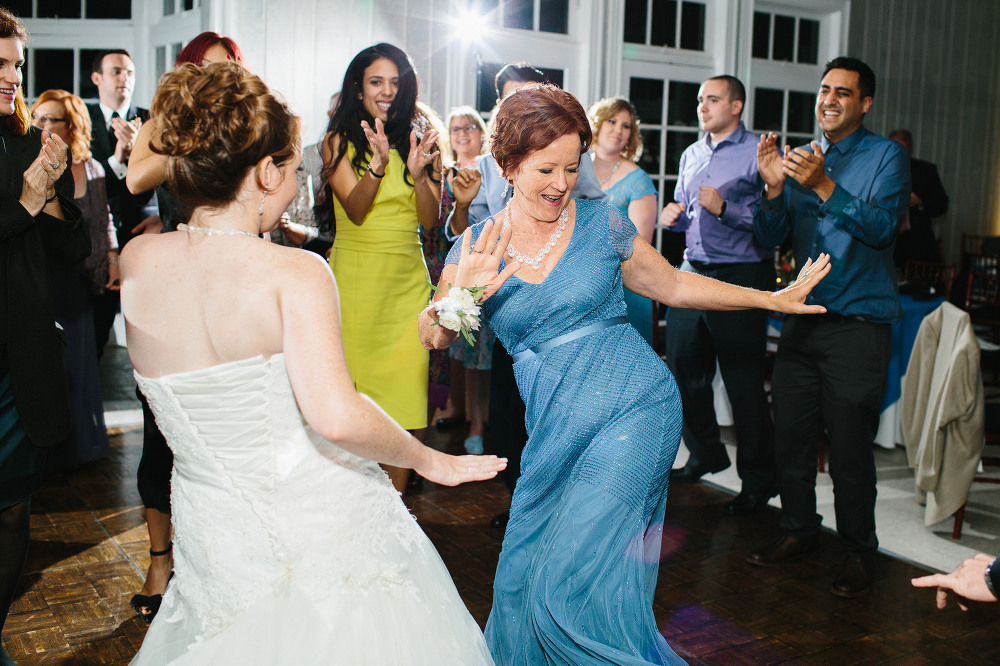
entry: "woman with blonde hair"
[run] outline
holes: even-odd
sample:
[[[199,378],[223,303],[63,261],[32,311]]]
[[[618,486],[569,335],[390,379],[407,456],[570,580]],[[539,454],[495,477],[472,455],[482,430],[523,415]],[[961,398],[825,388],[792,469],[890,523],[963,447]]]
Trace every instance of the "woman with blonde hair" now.
[[[61,138],[69,147],[72,159],[70,167],[74,183],[74,202],[80,209],[90,237],[92,251],[89,257],[72,269],[51,272],[51,295],[56,319],[65,331],[66,344],[61,348],[69,379],[74,428],[71,436],[50,449],[47,464],[48,470],[72,471],[82,463],[98,459],[108,454],[108,443],[101,397],[97,342],[94,327],[94,299],[108,290],[119,290],[117,239],[107,200],[104,168],[91,155],[91,119],[83,100],[66,90],[43,91],[31,108],[32,124]]]
[[[655,185],[647,173],[636,164],[642,153],[642,141],[635,107],[624,97],[611,97],[600,100],[589,108],[588,114],[594,138],[591,154],[597,175],[610,203],[616,207],[635,224],[639,235],[648,243],[652,244],[658,210]],[[628,320],[648,343],[653,344],[653,305],[651,300],[626,289],[625,294]]]

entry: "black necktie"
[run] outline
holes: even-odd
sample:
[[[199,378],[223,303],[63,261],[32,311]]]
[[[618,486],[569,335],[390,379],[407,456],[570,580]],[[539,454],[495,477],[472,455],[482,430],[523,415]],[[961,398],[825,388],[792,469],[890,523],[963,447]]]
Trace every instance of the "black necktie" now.
[[[112,152],[116,149],[118,139],[117,139],[114,128],[113,120],[117,118],[121,118],[120,114],[116,111],[113,111],[111,118],[111,123],[109,126],[108,130],[110,145]]]

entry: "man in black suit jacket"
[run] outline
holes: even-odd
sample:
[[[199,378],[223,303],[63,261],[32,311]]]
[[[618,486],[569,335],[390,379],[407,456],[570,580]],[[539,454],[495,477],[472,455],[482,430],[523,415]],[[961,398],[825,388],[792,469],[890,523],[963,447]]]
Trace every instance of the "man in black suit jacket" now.
[[[932,225],[932,218],[945,214],[948,209],[949,200],[941,182],[935,164],[912,157],[913,141],[911,133],[905,129],[897,129],[890,133],[889,137],[904,146],[910,155],[911,185],[911,194],[907,218],[910,228],[904,230],[907,220],[905,218],[900,234],[897,238],[894,259],[898,268],[904,269],[907,261],[912,260],[938,263],[942,260]]]
[[[153,191],[134,196],[127,188],[125,179],[129,157],[139,124],[148,119],[148,110],[136,107],[130,103],[135,79],[135,67],[127,50],[113,49],[98,54],[92,64],[92,81],[98,87],[99,102],[87,104],[92,124],[91,149],[94,157],[105,169],[108,201],[116,228],[119,247],[123,248],[130,239],[151,226],[154,230],[160,219],[155,215],[147,215],[144,209],[150,204]],[[97,298],[94,311],[96,340],[100,359],[120,303],[118,292],[109,290]]]

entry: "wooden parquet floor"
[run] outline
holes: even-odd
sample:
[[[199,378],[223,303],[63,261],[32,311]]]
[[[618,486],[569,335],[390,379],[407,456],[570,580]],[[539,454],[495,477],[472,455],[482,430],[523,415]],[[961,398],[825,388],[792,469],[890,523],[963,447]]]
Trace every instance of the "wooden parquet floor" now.
[[[963,614],[955,605],[944,611],[935,610],[932,591],[912,589],[908,579],[925,572],[909,564],[880,554],[875,561],[876,582],[869,596],[845,601],[829,594],[829,584],[842,558],[836,537],[823,533],[821,552],[784,568],[768,570],[750,567],[743,561],[748,550],[777,536],[779,515],[772,511],[739,520],[721,516],[721,506],[729,496],[706,485],[672,487],[666,515],[654,609],[662,633],[679,654],[693,664],[1000,664],[1000,604],[980,605]],[[19,664],[127,664],[141,644],[146,629],[128,605],[148,565],[148,542],[134,477],[141,449],[140,428],[114,435],[110,456],[71,475],[50,477],[33,501],[30,557],[3,635],[5,648]],[[490,517],[507,507],[509,500],[500,480],[454,488],[441,488],[429,483],[405,498],[452,573],[459,592],[477,621],[484,626],[492,601],[492,583],[503,534],[489,527]],[[431,443],[452,453],[461,451],[462,433],[431,433]]]

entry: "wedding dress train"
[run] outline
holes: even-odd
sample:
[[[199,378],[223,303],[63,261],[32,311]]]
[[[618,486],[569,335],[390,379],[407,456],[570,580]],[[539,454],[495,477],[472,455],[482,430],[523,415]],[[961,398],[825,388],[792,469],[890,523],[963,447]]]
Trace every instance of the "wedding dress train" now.
[[[174,531],[174,573],[159,611],[133,664],[217,665],[222,664],[325,664],[493,664],[478,626],[467,611],[441,559],[377,464],[352,454],[319,437],[302,420],[280,353],[266,360],[262,356],[153,379],[135,375],[175,456],[171,496]]]

